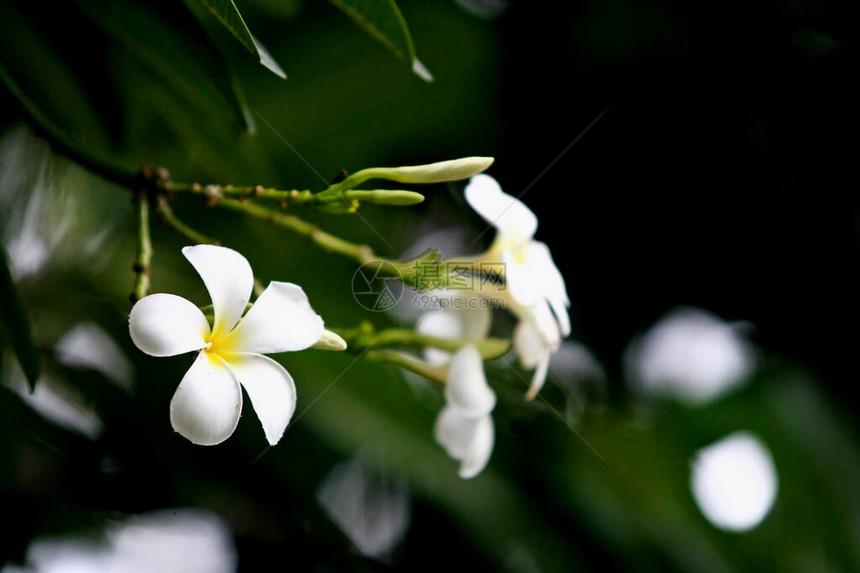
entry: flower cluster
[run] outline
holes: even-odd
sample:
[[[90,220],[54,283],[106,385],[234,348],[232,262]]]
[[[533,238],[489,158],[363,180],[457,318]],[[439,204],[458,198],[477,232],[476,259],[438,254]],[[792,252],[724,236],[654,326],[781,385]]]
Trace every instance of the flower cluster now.
[[[501,285],[482,285],[477,289],[447,294],[459,297],[502,297],[505,307],[519,319],[513,335],[513,344],[521,365],[534,371],[526,397],[533,400],[545,382],[552,353],[559,349],[562,339],[571,332],[567,310],[569,303],[564,281],[546,245],[533,239],[537,229],[537,216],[518,199],[503,192],[495,179],[483,173],[472,177],[465,190],[466,201],[498,231],[491,247],[470,262],[485,268],[500,268]],[[487,384],[480,355],[472,344],[486,337],[490,331],[491,313],[486,307],[463,305],[447,305],[448,309],[429,312],[419,318],[416,329],[421,333],[437,337],[464,341],[466,345],[452,357],[450,353],[437,349],[425,348],[424,358],[432,366],[446,365],[446,404],[437,419],[434,437],[450,456],[461,462],[460,475],[465,478],[475,476],[485,467],[493,448],[494,432],[490,413],[495,405],[495,395]],[[447,293],[437,293],[440,300]]]
[[[177,388],[169,406],[172,428],[197,445],[220,444],[234,432],[241,414],[244,388],[261,423],[268,443],[275,445],[283,434],[296,406],[296,387],[290,374],[267,354],[302,350],[311,347],[342,351],[346,346],[342,338],[324,329],[323,320],[313,311],[303,290],[295,284],[273,281],[250,306],[254,278],[248,261],[234,250],[211,245],[186,246],[182,252],[199,274],[211,296],[213,315],[211,324],[202,310],[186,299],[172,294],[153,294],[138,301],[129,313],[130,337],[141,351],[159,357],[195,352],[197,356]],[[503,192],[492,176],[473,173],[489,164],[485,158],[480,161],[444,163],[418,168],[378,169],[352,175],[352,179],[382,177],[409,182],[473,175],[465,189],[465,200],[498,232],[488,251],[469,260],[483,268],[499,268],[498,282],[465,291],[439,293],[440,297],[456,296],[485,302],[487,297],[499,297],[518,321],[511,341],[522,366],[534,370],[526,397],[532,400],[545,382],[551,355],[571,331],[565,282],[545,244],[534,239],[538,218],[520,200]],[[486,467],[494,446],[495,434],[492,415],[497,396],[487,383],[482,360],[493,355],[484,344],[491,329],[491,310],[483,305],[454,305],[424,314],[415,326],[418,336],[449,341],[439,349],[429,343],[424,349],[425,373],[445,384],[445,404],[435,421],[434,436],[450,457],[459,461],[461,478],[475,477]]]

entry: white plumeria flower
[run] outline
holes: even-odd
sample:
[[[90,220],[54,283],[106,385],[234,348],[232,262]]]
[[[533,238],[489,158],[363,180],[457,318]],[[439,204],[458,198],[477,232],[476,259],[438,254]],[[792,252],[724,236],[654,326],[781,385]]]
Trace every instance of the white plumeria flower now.
[[[496,396],[487,383],[480,354],[474,346],[470,345],[457,351],[449,361],[445,392],[446,404],[440,412],[435,424],[434,433],[435,439],[445,450],[448,455],[460,462],[459,476],[464,479],[475,477],[484,469],[489,460],[493,449],[495,436],[491,413],[496,403]]]
[[[496,238],[488,251],[478,259],[482,262],[503,265],[506,288],[504,292],[507,308],[520,319],[514,338],[515,349],[524,367],[535,369],[527,396],[532,399],[544,384],[551,354],[559,348],[562,339],[570,334],[570,323],[567,309],[570,304],[563,277],[554,262],[547,244],[533,239],[538,223],[536,215],[517,198],[503,192],[495,179],[484,173],[471,178],[465,190],[465,199],[481,216],[497,230]]]
[[[295,409],[296,391],[292,377],[280,364],[262,354],[302,350],[314,345],[323,333],[323,320],[312,309],[303,290],[296,284],[272,281],[243,318],[253,287],[253,273],[246,258],[232,249],[209,245],[183,247],[182,252],[200,275],[210,295],[214,311],[214,321],[211,328],[202,311],[188,300],[172,294],[152,294],[138,301],[130,312],[129,327],[132,340],[140,350],[152,356],[165,357],[195,351],[199,353],[174,394],[170,406],[170,418],[173,429],[197,445],[213,445],[223,442],[234,432],[240,417],[243,401],[241,386],[245,389],[262,424],[267,441],[273,446],[279,441]]]

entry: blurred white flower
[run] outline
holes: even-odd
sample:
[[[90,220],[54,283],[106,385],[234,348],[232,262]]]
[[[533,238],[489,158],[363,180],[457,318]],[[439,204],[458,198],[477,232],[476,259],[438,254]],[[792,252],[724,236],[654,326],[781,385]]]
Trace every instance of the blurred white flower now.
[[[0,356],[3,367],[0,371],[0,378],[7,387],[16,392],[24,403],[44,418],[61,427],[75,431],[94,441],[100,436],[104,428],[103,423],[84,395],[55,372],[46,370],[40,377],[34,391],[30,392],[23,373],[15,360],[8,356]]]
[[[98,372],[124,389],[131,390],[133,374],[133,367],[125,354],[109,334],[96,324],[92,322],[82,322],[77,324],[60,338],[55,347],[58,360],[66,366],[78,368],[88,368]]]
[[[381,557],[389,553],[404,536],[410,522],[410,509],[408,492],[403,480],[391,477],[383,471],[376,472],[358,457],[336,465],[326,476],[317,492],[317,499],[329,516],[340,528],[361,554],[371,557]]]
[[[570,323],[567,309],[570,304],[563,277],[553,261],[549,248],[542,242],[533,239],[539,222],[533,212],[518,199],[503,192],[495,179],[484,173],[471,178],[465,190],[466,200],[481,216],[497,230],[497,234],[489,250],[478,258],[480,262],[499,265],[503,269],[506,289],[501,292],[495,290],[493,294],[504,294],[506,306],[520,321],[514,336],[514,345],[523,367],[535,369],[527,396],[531,400],[544,384],[551,354],[559,348],[562,338],[570,335]]]
[[[645,392],[673,397],[692,405],[699,405],[709,402],[744,382],[753,371],[754,365],[752,349],[736,325],[724,322],[715,316],[702,310],[690,308],[682,308],[671,312],[657,323],[640,339],[632,342],[625,357],[630,376]]]
[[[102,421],[85,395],[71,383],[60,369],[50,368],[44,370],[32,394],[16,360],[4,357],[0,378],[21,397],[22,401],[46,419],[62,427],[79,432],[91,439],[96,439],[104,430]],[[63,335],[54,346],[58,362],[71,368],[88,368],[96,371],[126,390],[130,390],[133,373],[131,364],[123,352],[112,338],[96,324],[91,322],[80,322]]]
[[[273,445],[279,441],[295,409],[296,391],[292,377],[281,365],[262,354],[303,350],[315,344],[323,332],[323,321],[312,309],[303,290],[295,284],[272,281],[243,318],[253,287],[253,273],[246,258],[232,249],[209,245],[184,247],[182,252],[199,273],[210,295],[214,311],[214,321],[211,328],[202,311],[190,301],[176,295],[154,294],[137,301],[130,314],[129,327],[131,338],[140,350],[153,356],[172,356],[192,351],[201,351],[176,390],[170,405],[170,417],[173,428],[196,445],[215,445],[225,440],[234,432],[240,417],[243,399],[240,385],[244,387],[261,422],[268,442]]]
[[[110,240],[117,229],[116,221],[124,220],[128,202],[117,195],[103,196],[101,187],[105,183],[55,155],[46,141],[33,135],[29,127],[22,125],[9,129],[0,138],[0,238],[8,251],[10,270],[16,281],[33,280],[50,270],[96,271],[106,265],[120,244]]]
[[[771,454],[761,440],[749,432],[738,431],[698,451],[691,462],[690,486],[697,505],[707,519],[715,526],[726,530],[739,532],[751,529],[760,523],[770,511],[776,499],[778,484],[776,469]]]
[[[229,529],[220,517],[210,512],[193,509],[170,509],[138,515],[107,527],[104,541],[77,537],[36,539],[27,549],[25,568],[19,568],[7,564],[0,572],[7,573],[26,571],[33,573],[152,573],[230,573],[236,571],[238,563],[236,551]]]
[[[464,479],[472,478],[481,472],[488,462],[493,449],[495,436],[491,413],[496,403],[496,396],[487,383],[480,354],[474,346],[469,345],[455,353],[448,364],[447,381],[445,392],[446,403],[443,407],[435,423],[434,434],[436,441],[444,448],[448,455],[460,462],[459,476]]]

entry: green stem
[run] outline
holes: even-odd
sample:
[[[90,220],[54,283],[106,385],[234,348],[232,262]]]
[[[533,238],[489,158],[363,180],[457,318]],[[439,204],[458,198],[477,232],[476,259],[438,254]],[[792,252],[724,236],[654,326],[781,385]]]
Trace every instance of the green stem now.
[[[267,188],[260,185],[254,186],[212,185],[201,185],[197,183],[185,183],[171,182],[169,191],[177,193],[187,193],[205,196],[216,200],[221,197],[240,198],[251,198],[275,201],[284,203],[289,202],[306,202],[315,196],[311,190],[280,190],[273,188]]]
[[[133,302],[141,299],[147,295],[150,285],[151,260],[153,252],[150,233],[149,212],[150,206],[147,193],[142,191],[135,194],[135,199],[137,214],[136,222],[137,242],[136,258],[132,268],[136,275],[132,292],[130,297]]]
[[[407,284],[414,285],[421,279],[420,272],[425,271],[429,265],[441,265],[438,253],[430,249],[413,259],[399,261],[377,256],[370,246],[353,243],[324,231],[317,226],[298,217],[258,205],[248,200],[224,198],[214,204],[267,221],[305,237],[313,243],[327,252],[337,254],[361,264],[373,262],[377,264],[375,271],[381,275],[395,278]]]
[[[213,204],[264,220],[294,232],[307,238],[313,243],[327,252],[337,254],[361,264],[373,262],[378,264],[375,270],[382,275],[399,279],[403,282],[421,289],[426,288],[427,276],[441,277],[443,282],[436,286],[448,286],[453,284],[452,278],[447,275],[448,270],[437,252],[430,249],[412,259],[399,261],[377,256],[370,246],[353,243],[324,231],[317,226],[296,216],[256,204],[248,200],[242,200],[223,198]]]
[[[360,264],[381,259],[375,256],[373,251],[368,245],[359,245],[342,239],[324,231],[315,225],[295,216],[267,208],[248,201],[225,198],[216,203],[217,206],[223,207],[265,220],[303,236],[319,247],[326,251],[346,257]]]
[[[477,348],[483,360],[491,360],[499,358],[507,354],[511,347],[511,343],[508,339],[490,338],[447,338],[432,336],[407,328],[389,328],[379,333],[375,332],[372,325],[366,322],[355,328],[347,329],[330,329],[346,340],[351,350],[358,351],[368,348],[379,348],[395,346],[431,347],[453,353],[468,345],[472,345]]]
[[[370,350],[363,356],[368,360],[382,362],[394,365],[402,368],[444,385],[447,383],[447,368],[444,366],[432,366],[425,362],[412,356],[400,352],[389,350]]]
[[[196,183],[170,183],[169,190],[175,193],[184,193],[203,196],[209,203],[213,204],[225,198],[230,198],[242,200],[252,198],[256,200],[276,203],[283,207],[294,205],[324,207],[340,212],[353,212],[358,206],[358,201],[399,206],[413,205],[422,202],[425,196],[414,191],[398,190],[359,190],[349,189],[336,191],[331,187],[323,191],[315,193],[309,190],[281,190],[261,186],[203,185]]]
[[[181,234],[197,244],[204,243],[219,245],[220,241],[208,237],[194,229],[176,217],[166,197],[160,194],[157,198],[157,212],[163,219],[168,224]]]

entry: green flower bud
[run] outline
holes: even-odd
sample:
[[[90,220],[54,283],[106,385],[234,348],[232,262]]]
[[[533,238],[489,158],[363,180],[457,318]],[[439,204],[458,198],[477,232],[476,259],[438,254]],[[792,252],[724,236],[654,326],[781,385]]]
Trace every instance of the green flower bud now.
[[[344,192],[344,198],[352,200],[364,201],[379,204],[393,205],[402,206],[418,204],[424,201],[424,196],[416,192],[404,190],[349,190]]]

